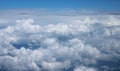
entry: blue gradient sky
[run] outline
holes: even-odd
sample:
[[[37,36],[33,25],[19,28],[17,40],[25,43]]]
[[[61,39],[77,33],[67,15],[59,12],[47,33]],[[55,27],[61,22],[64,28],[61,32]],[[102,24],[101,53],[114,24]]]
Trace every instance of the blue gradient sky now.
[[[65,8],[72,9],[85,9],[100,10],[112,10],[116,11],[115,10],[119,11],[120,9],[120,0],[0,0],[0,9],[16,9],[23,8],[21,9],[26,8],[38,8],[53,9],[67,9]]]

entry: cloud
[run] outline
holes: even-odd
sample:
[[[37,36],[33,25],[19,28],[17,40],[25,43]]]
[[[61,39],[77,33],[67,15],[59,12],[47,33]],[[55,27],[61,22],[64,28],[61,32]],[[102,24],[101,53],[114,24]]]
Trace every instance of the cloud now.
[[[84,66],[81,66],[77,67],[73,70],[76,71],[97,71],[93,68],[89,68]]]
[[[11,25],[5,25],[8,26],[1,29],[0,30],[0,38],[1,36],[0,43],[0,71],[105,71],[103,70],[112,71],[119,70],[120,62],[119,63],[120,58],[119,53],[120,55],[120,43],[119,45],[120,39],[120,22],[119,20],[120,16],[118,15],[86,15],[76,16],[78,15],[72,16],[67,16],[61,15],[63,16],[53,15],[49,16],[42,16],[43,18],[48,20],[48,19],[52,21],[57,20],[57,22],[52,24],[50,23],[52,22],[45,22],[48,24],[42,25],[41,26],[41,22],[36,22],[36,18],[40,20],[42,20],[38,17],[34,18],[34,16],[31,16],[31,18],[14,19],[15,22],[16,20],[16,23]]]

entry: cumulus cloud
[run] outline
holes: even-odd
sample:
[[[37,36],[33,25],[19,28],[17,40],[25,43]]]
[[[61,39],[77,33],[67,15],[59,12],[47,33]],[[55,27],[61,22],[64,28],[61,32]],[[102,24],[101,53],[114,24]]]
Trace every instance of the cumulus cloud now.
[[[40,23],[42,22],[35,22],[36,20],[32,15],[31,18],[29,18],[15,19],[16,23],[12,25],[6,25],[8,26],[1,29],[0,30],[0,38],[1,36],[0,43],[0,71],[116,71],[120,70],[120,55],[119,57],[120,51],[120,43],[119,45],[120,39],[120,20],[119,22],[120,16],[118,15],[86,15],[76,16],[78,15],[72,16],[66,16],[62,15],[62,16],[53,15],[50,16],[54,19],[53,22],[56,18],[58,23],[54,23],[52,24],[48,22],[47,23],[46,25],[41,25]],[[37,19],[41,20],[40,18]]]
[[[76,71],[97,71],[93,68],[88,68],[84,66],[81,66],[77,67],[73,70]]]

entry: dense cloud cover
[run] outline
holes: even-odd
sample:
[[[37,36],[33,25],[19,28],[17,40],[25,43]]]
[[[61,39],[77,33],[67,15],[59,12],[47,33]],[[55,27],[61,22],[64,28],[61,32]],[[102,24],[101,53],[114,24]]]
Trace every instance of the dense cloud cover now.
[[[39,24],[42,22],[35,22],[35,20],[33,16],[27,19],[23,17],[23,19],[14,19],[15,23],[13,24],[8,21],[1,19],[0,24],[4,23],[8,22],[7,23],[4,27],[0,28],[0,71],[119,71],[120,69],[120,16],[118,15],[86,15],[76,16],[78,15],[72,16],[63,16],[65,15],[60,16],[54,15],[56,16],[50,15],[52,16],[41,16],[47,21],[48,19],[52,21],[57,20],[57,22],[52,24],[53,23],[45,22],[48,24],[43,25]],[[51,18],[53,19],[55,20],[51,20]],[[40,17],[39,20],[41,20]]]

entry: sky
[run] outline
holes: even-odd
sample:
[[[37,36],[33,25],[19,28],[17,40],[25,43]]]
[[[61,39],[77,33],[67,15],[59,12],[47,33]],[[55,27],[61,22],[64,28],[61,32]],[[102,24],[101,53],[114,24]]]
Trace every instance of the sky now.
[[[35,8],[52,9],[52,10],[56,9],[54,10],[59,9],[57,10],[64,9],[84,9],[99,10],[108,10],[112,11],[110,10],[114,11],[112,10],[117,11],[119,11],[120,10],[119,6],[120,8],[120,0],[0,0],[0,9],[19,9],[23,8],[21,9],[28,8],[26,9],[30,8],[28,9]]]
[[[120,71],[120,7],[120,0],[0,0],[0,71]],[[100,11],[99,13],[99,10],[109,10],[107,11]],[[111,12],[111,11],[115,11],[116,12]],[[83,10],[78,10],[81,9]]]

